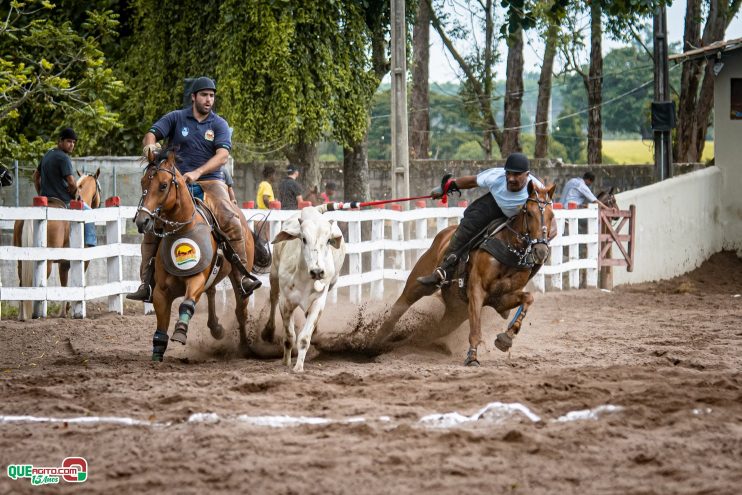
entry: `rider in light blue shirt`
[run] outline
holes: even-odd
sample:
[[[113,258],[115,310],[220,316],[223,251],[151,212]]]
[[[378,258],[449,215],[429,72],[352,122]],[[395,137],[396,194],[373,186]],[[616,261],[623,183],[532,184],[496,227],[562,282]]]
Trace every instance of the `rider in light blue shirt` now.
[[[507,159],[503,168],[493,168],[482,172],[475,176],[466,176],[450,180],[449,190],[467,189],[477,187],[487,188],[489,192],[476,200],[466,209],[458,227],[450,241],[442,262],[430,275],[417,278],[418,283],[430,286],[443,284],[449,280],[460,257],[464,255],[470,241],[474,238],[495,219],[505,217],[509,218],[516,215],[528,198],[528,183],[532,181],[541,188],[543,184],[535,177],[529,173],[529,159],[523,153],[512,153]],[[442,188],[437,188],[431,193],[435,198],[443,195]],[[556,234],[556,227],[553,222],[551,230],[552,236]]]

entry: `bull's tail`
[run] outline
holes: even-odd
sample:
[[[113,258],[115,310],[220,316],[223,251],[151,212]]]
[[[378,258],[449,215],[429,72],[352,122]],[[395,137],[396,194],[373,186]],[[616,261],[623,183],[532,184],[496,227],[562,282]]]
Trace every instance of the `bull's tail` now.
[[[33,279],[34,263],[31,261],[20,261],[20,270],[19,277],[21,287],[31,287],[33,284]],[[21,236],[21,247],[29,247],[33,246],[34,228],[32,221],[24,221]],[[20,304],[20,312],[19,319],[24,320],[31,317],[33,310],[33,301],[22,301]]]

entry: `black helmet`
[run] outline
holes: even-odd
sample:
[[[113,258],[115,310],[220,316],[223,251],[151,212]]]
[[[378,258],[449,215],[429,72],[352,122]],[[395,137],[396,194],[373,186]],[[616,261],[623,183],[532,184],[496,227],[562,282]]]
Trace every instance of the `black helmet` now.
[[[522,153],[515,152],[509,155],[505,163],[504,167],[505,171],[517,173],[529,172],[529,161],[527,157]]]
[[[192,83],[191,90],[191,94],[197,93],[203,90],[212,90],[216,93],[216,86],[213,80],[207,77],[199,77]]]

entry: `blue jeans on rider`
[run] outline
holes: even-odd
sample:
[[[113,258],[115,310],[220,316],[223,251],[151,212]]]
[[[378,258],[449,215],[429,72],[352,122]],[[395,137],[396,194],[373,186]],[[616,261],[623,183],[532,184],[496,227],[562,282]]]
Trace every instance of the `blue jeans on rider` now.
[[[193,197],[197,198],[203,201],[204,199],[204,194],[203,190],[199,184],[197,183],[190,183],[192,184],[188,184],[188,187],[189,191]]]
[[[93,247],[97,245],[97,239],[95,223],[85,223],[84,228],[84,243],[86,247]],[[92,208],[86,204],[83,204],[83,210],[92,210]]]

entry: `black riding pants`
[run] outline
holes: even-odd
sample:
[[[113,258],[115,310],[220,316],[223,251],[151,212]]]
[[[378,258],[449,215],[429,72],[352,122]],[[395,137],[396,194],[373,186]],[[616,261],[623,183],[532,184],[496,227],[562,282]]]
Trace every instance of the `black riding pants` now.
[[[506,217],[490,192],[489,192],[477,199],[467,207],[457,229],[452,237],[444,257],[444,269],[449,267],[455,263],[465,252],[470,246],[470,242],[495,219]],[[449,257],[453,253],[457,258]]]

